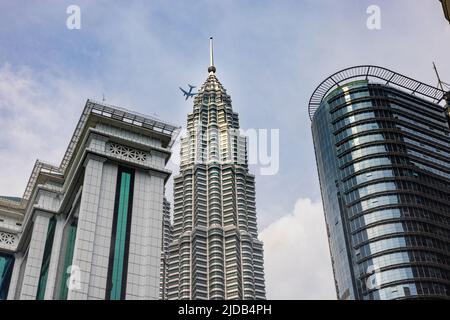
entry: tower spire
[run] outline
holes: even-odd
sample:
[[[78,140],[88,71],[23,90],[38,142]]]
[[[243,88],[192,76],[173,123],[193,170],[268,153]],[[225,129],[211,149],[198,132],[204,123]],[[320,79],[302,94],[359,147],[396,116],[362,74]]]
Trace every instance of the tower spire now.
[[[216,69],[214,65],[213,47],[213,37],[210,37],[210,66],[208,68],[208,72],[211,73],[211,72],[214,73],[216,72]]]

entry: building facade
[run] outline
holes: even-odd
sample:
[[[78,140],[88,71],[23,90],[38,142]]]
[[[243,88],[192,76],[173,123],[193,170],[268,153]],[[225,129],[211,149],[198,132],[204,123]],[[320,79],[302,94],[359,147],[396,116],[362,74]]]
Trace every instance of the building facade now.
[[[168,299],[265,299],[265,292],[263,261],[263,244],[258,239],[255,199],[255,177],[249,173],[247,162],[247,138],[240,135],[238,114],[232,110],[231,99],[215,75],[216,70],[211,59],[208,77],[194,98],[193,112],[188,115],[186,136],[181,139],[181,159],[180,172],[174,179],[174,214],[173,239],[169,246],[168,287]]]
[[[167,300],[167,288],[168,266],[168,253],[169,245],[172,240],[172,235],[173,229],[170,216],[170,202],[164,197],[163,208],[162,235],[161,261],[160,272],[160,300]]]
[[[165,167],[171,153],[171,147],[180,128],[155,119],[102,103],[88,100],[61,164],[57,166],[37,161],[22,199],[0,198],[0,299],[55,299],[66,300],[105,299],[109,300],[130,299],[159,299],[160,281],[161,235],[162,230],[164,185],[171,173]]]
[[[330,250],[338,299],[377,299],[450,298],[450,132],[444,108],[440,103],[444,100],[444,91],[386,69],[374,66],[360,66],[343,70],[331,76],[321,83],[311,97],[309,110]]]

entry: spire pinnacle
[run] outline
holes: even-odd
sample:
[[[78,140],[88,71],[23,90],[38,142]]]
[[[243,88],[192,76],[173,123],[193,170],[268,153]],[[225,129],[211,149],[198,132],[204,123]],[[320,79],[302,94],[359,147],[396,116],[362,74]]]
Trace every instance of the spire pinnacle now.
[[[216,72],[216,69],[214,65],[213,48],[213,37],[210,37],[210,66],[208,68],[208,72],[211,73],[211,72],[214,73]]]

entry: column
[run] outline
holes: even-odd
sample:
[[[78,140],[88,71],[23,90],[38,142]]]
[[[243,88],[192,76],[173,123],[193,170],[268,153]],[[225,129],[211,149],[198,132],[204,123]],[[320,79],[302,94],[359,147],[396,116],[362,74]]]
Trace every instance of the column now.
[[[134,193],[131,223],[128,264],[128,272],[126,294],[126,299],[159,299],[161,240],[163,209],[163,200],[164,178],[157,175],[151,175],[143,171],[136,170],[135,177]]]
[[[50,215],[40,211],[36,211],[34,221],[31,240],[30,241],[30,245],[22,283],[22,287],[17,289],[21,290],[20,296],[19,300],[35,300],[36,298],[40,274],[43,257],[49,222]]]
[[[61,215],[57,216],[57,220],[52,250],[49,269],[47,283],[45,293],[45,300],[53,300],[54,298],[55,283],[57,278],[57,273],[62,241],[63,231],[65,220]]]
[[[73,257],[72,266],[77,269],[77,273],[79,276],[79,283],[72,288],[69,288],[68,296],[68,300],[88,300],[89,284],[93,257],[95,233],[97,220],[97,214],[99,207],[100,191],[103,167],[103,162],[107,159],[88,154],[84,163],[85,170],[84,177],[83,188],[80,205],[78,224]]]

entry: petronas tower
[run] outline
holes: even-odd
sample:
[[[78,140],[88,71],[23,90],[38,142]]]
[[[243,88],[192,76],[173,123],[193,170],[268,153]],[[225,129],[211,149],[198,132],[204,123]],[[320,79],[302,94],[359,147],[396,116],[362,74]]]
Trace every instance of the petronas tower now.
[[[174,179],[174,212],[173,237],[169,247],[168,262],[167,295],[168,299],[265,299],[265,289],[263,259],[263,243],[257,239],[258,232],[257,228],[255,198],[255,177],[249,173],[247,159],[247,137],[240,135],[238,114],[232,110],[231,99],[215,75],[216,69],[213,62],[212,38],[211,41],[211,60],[208,77],[194,98],[193,112],[188,114],[186,136],[181,139],[181,158],[180,173]]]

